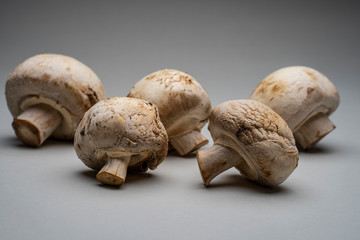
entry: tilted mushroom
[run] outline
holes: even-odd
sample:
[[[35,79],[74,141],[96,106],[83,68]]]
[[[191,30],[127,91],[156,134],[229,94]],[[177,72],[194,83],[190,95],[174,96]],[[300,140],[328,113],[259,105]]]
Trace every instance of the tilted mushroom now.
[[[167,153],[167,148],[168,138],[164,127],[159,118],[157,109],[152,103],[139,99],[123,97],[114,97],[99,102],[88,110],[79,124],[76,130],[74,141],[75,150],[79,158],[89,167],[100,172],[96,176],[97,180],[104,184],[115,185],[120,185],[124,183],[127,174],[127,170],[144,172],[149,168],[153,170],[164,160]]]
[[[168,134],[170,143],[181,156],[185,155],[195,150],[208,143],[208,141],[201,133],[201,129],[208,120],[212,107],[208,95],[201,85],[192,77],[188,74],[177,70],[169,69],[164,69],[152,73],[146,76],[138,82],[135,85],[129,92],[128,97],[144,99],[151,102],[157,106],[159,110],[160,118],[164,125]]]
[[[298,162],[298,151],[295,145],[295,141],[291,131],[284,120],[269,107],[259,102],[251,100],[233,100],[221,104],[215,107],[210,115],[209,130],[214,141],[214,145],[207,149],[197,151],[197,155],[198,163],[204,184],[208,186],[211,180],[221,173],[232,167],[236,167],[240,172],[251,180],[266,186],[276,186],[286,180],[296,167]]]
[[[303,149],[308,149],[315,145],[319,140],[332,131],[335,127],[328,117],[335,111],[339,104],[339,95],[337,90],[331,81],[325,76],[312,68],[300,66],[293,66],[280,69],[270,74],[255,88],[250,97],[250,99],[259,101],[271,107],[276,112],[286,121],[293,132],[296,140]]]
[[[8,107],[14,118],[12,125],[16,134],[21,141],[30,146],[38,147],[50,136],[59,139],[69,140],[73,138],[76,127],[82,116],[90,107],[100,100],[104,99],[105,95],[103,86],[99,79],[93,71],[82,63],[75,59],[70,57],[56,54],[41,54],[29,58],[15,68],[8,78],[6,84],[6,96]]]

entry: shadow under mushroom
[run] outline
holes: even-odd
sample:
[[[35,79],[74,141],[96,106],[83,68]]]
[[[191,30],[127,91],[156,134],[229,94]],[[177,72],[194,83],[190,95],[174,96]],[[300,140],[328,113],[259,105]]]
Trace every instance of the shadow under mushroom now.
[[[141,182],[146,181],[144,182],[149,182],[153,180],[156,180],[156,176],[150,173],[146,172],[128,172],[127,175],[126,180],[126,184],[128,185],[134,183]],[[108,189],[112,189],[116,190],[117,189],[121,189],[123,185],[118,186],[108,185],[100,183],[95,179],[98,172],[99,171],[93,170],[83,170],[76,173],[82,178],[90,179],[91,180],[98,186]]]
[[[212,184],[207,187],[207,190],[211,191],[216,189],[217,190],[221,188],[224,189],[232,188],[236,188],[240,190],[247,190],[258,193],[265,194],[288,194],[292,191],[291,190],[282,185],[270,187],[261,185],[253,181],[252,181],[245,177],[237,174],[229,174],[231,175],[224,176],[221,181],[216,182],[216,181],[212,182]],[[203,185],[200,187],[203,188]]]

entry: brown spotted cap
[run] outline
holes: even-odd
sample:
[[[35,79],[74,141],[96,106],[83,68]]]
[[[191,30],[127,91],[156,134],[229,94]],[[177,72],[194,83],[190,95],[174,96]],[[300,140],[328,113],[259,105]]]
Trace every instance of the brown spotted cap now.
[[[53,137],[61,139],[72,139],[77,125],[84,113],[93,105],[100,100],[105,99],[105,94],[103,86],[96,74],[88,67],[74,58],[67,56],[56,54],[41,54],[32,57],[26,60],[15,68],[8,78],[6,84],[6,96],[8,107],[13,116],[16,117],[29,107],[41,103],[49,105],[59,111],[62,115],[63,119],[60,125],[53,133]]]

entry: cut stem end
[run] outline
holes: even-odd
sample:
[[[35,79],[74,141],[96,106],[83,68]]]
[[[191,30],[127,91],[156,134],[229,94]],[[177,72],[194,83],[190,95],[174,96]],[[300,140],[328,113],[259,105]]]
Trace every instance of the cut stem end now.
[[[62,115],[56,110],[44,104],[38,104],[27,109],[13,120],[12,126],[18,138],[25,144],[32,147],[40,147],[43,142],[51,135],[60,124],[62,120]]]
[[[216,144],[211,147],[207,149],[197,151],[197,156],[198,164],[203,181],[204,185],[207,186],[210,184],[211,180],[215,178],[216,176],[232,167],[239,165],[242,159],[235,150]]]
[[[302,126],[301,126],[299,130],[294,133],[295,138],[297,142],[300,146],[302,148],[305,150],[309,149],[312,147],[325,136],[332,131],[335,127],[335,125],[330,121],[326,115],[322,115],[313,118],[308,121]]]
[[[171,144],[181,156],[184,156],[207,144],[208,143],[208,139],[206,139],[198,130],[194,130],[184,135],[168,138]]]
[[[108,161],[106,163],[96,176],[96,179],[100,182],[107,185],[119,186],[123,184],[124,183],[126,178],[128,165],[130,161],[131,156],[125,156],[121,157],[115,158],[108,157]]]

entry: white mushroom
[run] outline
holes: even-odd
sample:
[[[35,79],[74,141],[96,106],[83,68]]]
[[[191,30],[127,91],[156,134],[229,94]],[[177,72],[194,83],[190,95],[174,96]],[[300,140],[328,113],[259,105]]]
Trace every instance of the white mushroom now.
[[[339,104],[339,95],[337,90],[328,78],[319,72],[309,67],[297,66],[293,66],[280,69],[267,76],[255,89],[251,94],[250,99],[259,101],[271,107],[276,112],[286,121],[293,132],[296,140],[303,149],[309,149],[321,139],[335,128],[334,124],[328,118],[331,113],[334,112]]]
[[[144,172],[149,168],[153,170],[164,160],[167,153],[167,148],[168,138],[164,127],[159,118],[157,109],[152,103],[139,99],[123,97],[114,97],[99,102],[88,110],[79,124],[76,130],[74,141],[75,150],[79,158],[83,161],[85,165],[100,172],[96,176],[97,180],[104,184],[115,185],[120,185],[124,183],[127,171],[139,171]]]
[[[170,143],[181,156],[185,155],[195,150],[208,143],[208,140],[200,133],[201,129],[208,120],[211,110],[211,104],[208,96],[206,92],[196,80],[188,74],[177,70],[169,69],[164,69],[150,74],[139,81],[135,85],[129,92],[128,97],[144,99],[153,103],[158,107],[161,120],[165,127],[168,134]]]
[[[15,68],[8,78],[6,84],[6,96],[8,107],[14,117],[13,126],[16,134],[21,141],[30,146],[38,147],[50,136],[59,139],[64,139],[69,140],[73,138],[76,127],[82,116],[93,104],[105,98],[104,90],[101,82],[94,72],[89,68],[77,60],[71,57],[55,54],[40,54],[32,57],[26,60]]]
[[[296,167],[298,162],[298,151],[295,145],[295,141],[291,131],[284,120],[269,107],[259,102],[251,100],[233,100],[221,104],[215,107],[210,115],[209,130],[214,141],[214,145],[207,149],[197,151],[197,155],[198,163],[204,184],[207,186],[214,177],[232,167],[236,167],[240,172],[251,180],[266,186],[276,186],[286,180]]]

